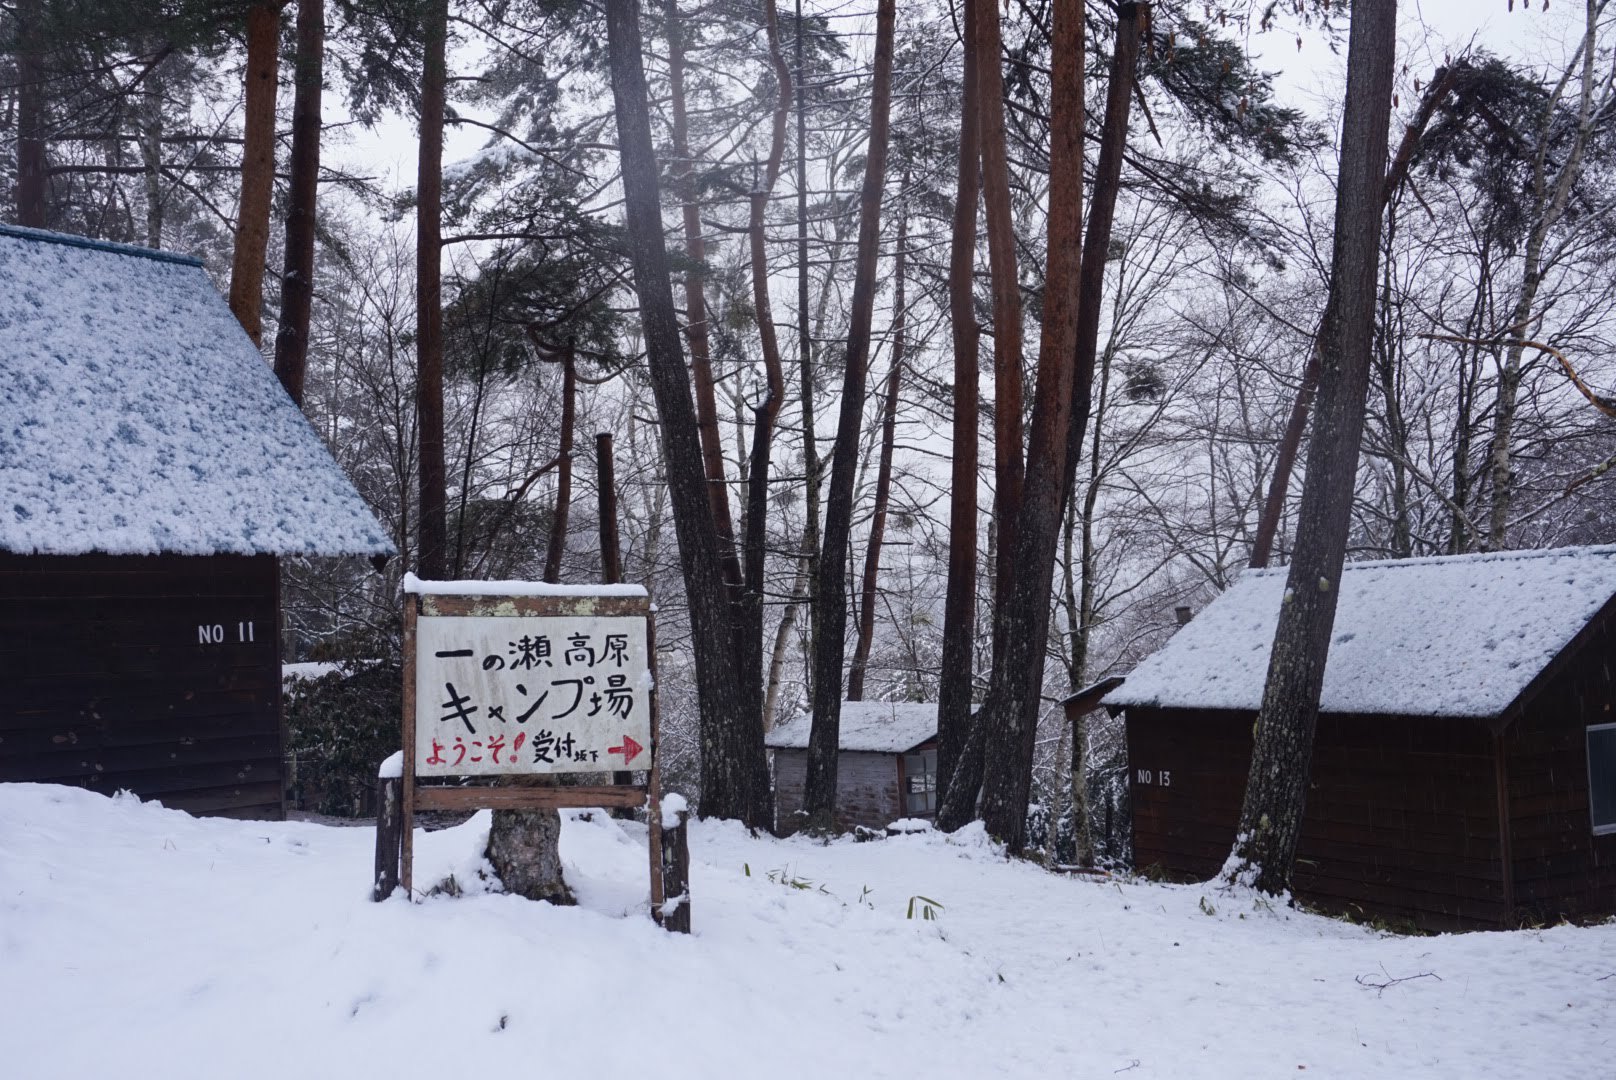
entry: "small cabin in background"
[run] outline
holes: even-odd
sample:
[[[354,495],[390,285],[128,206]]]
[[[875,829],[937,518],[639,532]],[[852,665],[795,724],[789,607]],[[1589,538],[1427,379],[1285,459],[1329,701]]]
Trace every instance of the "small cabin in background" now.
[[[1345,569],[1324,684],[1294,881],[1297,896],[1328,910],[1405,920],[1427,929],[1484,928],[1616,914],[1616,546],[1360,563]],[[1217,873],[1233,845],[1286,570],[1249,571],[1103,699],[1126,714],[1136,866],[1192,880]]]
[[[901,818],[934,818],[937,807],[937,706],[933,703],[845,701],[841,705],[837,794],[837,826],[843,830],[858,826],[879,829]],[[778,725],[764,737],[772,754],[778,823],[789,831],[792,816],[803,807],[808,742],[813,718],[807,711]]]
[[[0,780],[65,783],[111,794],[121,789],[191,812],[277,818],[284,813],[278,558],[289,555],[388,555],[392,542],[268,368],[194,258],[0,225],[0,618]]]

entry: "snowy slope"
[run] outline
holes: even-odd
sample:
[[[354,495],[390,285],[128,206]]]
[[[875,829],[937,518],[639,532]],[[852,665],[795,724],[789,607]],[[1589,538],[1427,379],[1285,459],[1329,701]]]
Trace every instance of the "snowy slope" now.
[[[836,1077],[1453,1077],[1609,1078],[1616,1031],[1616,926],[1421,938],[1393,938],[1206,888],[1068,879],[1003,859],[978,836],[919,835],[866,844],[753,839],[729,824],[693,827],[694,936],[665,935],[640,914],[646,898],[644,828],[571,814],[562,853],[582,903],[566,910],[497,895],[372,904],[366,899],[373,839],[371,829],[198,820],[151,805],[61,788],[0,784],[0,1028],[6,1075],[41,1080],[94,1076],[207,1078],[524,1076],[621,1078]],[[472,882],[487,818],[420,838],[420,879],[456,871]],[[944,904],[936,922],[904,918],[917,893]],[[1359,983],[1429,974],[1379,990]]]
[[[261,358],[195,259],[6,226],[0,228],[0,508],[0,551],[47,554],[375,554],[392,553],[391,541]]]
[[[1321,697],[1323,712],[1491,717],[1501,713],[1616,593],[1616,547],[1589,547],[1349,564],[1345,571]],[[1248,571],[1105,697],[1105,704],[1253,710],[1259,707],[1287,572],[1285,568]]]

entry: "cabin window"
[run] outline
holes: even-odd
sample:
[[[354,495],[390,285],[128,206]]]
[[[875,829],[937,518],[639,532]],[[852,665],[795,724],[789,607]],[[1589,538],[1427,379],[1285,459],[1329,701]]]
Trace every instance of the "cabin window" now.
[[[1590,801],[1593,830],[1595,834],[1616,833],[1616,722],[1587,727],[1587,749]]]
[[[934,814],[937,807],[937,750],[932,749],[904,755],[904,811],[909,814]]]

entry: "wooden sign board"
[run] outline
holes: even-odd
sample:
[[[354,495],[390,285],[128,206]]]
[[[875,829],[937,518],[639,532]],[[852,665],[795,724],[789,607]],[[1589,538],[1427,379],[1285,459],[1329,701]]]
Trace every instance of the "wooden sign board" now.
[[[652,688],[646,616],[511,616],[435,616],[418,620],[415,653],[415,767],[417,777],[508,776],[560,773],[595,773],[648,768],[653,756],[650,699]]]
[[[582,587],[513,582],[428,582],[405,576],[402,825],[399,882],[411,896],[414,810],[659,806],[654,622],[648,593],[638,586],[609,585]],[[664,899],[660,827],[649,828],[652,912],[660,912]],[[644,771],[645,784],[561,785],[563,774],[608,774]]]

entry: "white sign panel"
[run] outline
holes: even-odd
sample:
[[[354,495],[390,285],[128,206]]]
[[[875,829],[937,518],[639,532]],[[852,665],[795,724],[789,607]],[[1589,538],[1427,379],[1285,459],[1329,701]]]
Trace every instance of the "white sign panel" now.
[[[645,617],[562,617],[422,616],[416,624],[416,720],[415,771],[418,776],[512,775],[648,769],[652,760],[650,698],[651,683]]]

